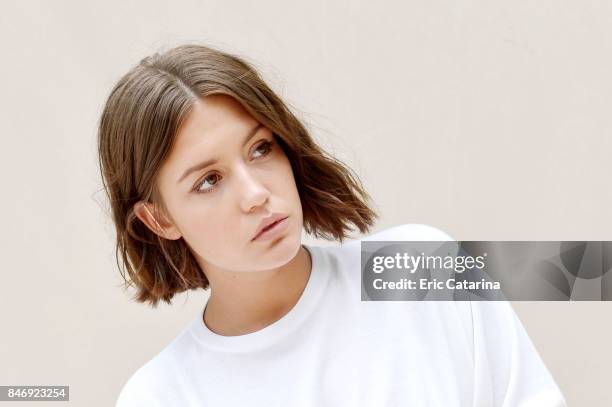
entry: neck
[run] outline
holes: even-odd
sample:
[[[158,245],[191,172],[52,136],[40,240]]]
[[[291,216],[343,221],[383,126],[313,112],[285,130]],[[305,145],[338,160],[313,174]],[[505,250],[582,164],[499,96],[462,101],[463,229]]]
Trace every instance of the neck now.
[[[251,273],[243,272],[207,272],[207,277],[210,283],[211,293],[204,314],[204,322],[210,330],[220,335],[227,336],[243,335],[257,331],[277,321],[289,312],[299,300],[308,282],[312,267],[312,263],[309,253],[301,246],[294,258],[285,265],[277,269]]]

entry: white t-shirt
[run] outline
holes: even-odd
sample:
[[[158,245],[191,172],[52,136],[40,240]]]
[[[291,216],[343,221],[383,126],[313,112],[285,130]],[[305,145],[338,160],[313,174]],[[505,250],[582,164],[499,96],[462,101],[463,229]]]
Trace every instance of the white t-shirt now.
[[[282,318],[258,331],[240,336],[223,336],[214,333],[204,324],[201,313],[163,350],[131,376],[119,395],[116,407],[207,406],[283,406],[360,406],[529,407],[566,407],[565,399],[543,362],[509,303],[505,301],[361,301],[360,240],[353,240],[340,245],[324,247],[303,244],[312,256],[312,271],[304,291],[295,306]],[[390,228],[361,240],[449,241],[454,239],[434,227],[418,224],[408,224]]]

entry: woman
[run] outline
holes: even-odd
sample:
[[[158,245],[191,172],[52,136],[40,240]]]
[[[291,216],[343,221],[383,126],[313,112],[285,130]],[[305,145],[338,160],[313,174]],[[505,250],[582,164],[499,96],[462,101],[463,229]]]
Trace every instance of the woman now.
[[[452,302],[360,302],[360,240],[344,241],[353,227],[366,234],[377,217],[358,178],[346,166],[317,147],[306,129],[248,63],[238,57],[200,45],[184,45],[144,59],[117,82],[105,105],[99,128],[99,158],[104,185],[110,201],[117,234],[117,253],[125,269],[122,274],[137,290],[137,300],[155,305],[161,300],[170,303],[173,295],[190,289],[211,289],[205,309],[162,351],[133,374],[121,392],[116,406],[398,406],[513,406],[517,405],[564,406],[563,397],[508,303]],[[367,237],[374,240],[452,240],[447,234],[427,225],[400,225]],[[316,237],[340,241],[338,246],[322,247],[301,244],[302,230]]]

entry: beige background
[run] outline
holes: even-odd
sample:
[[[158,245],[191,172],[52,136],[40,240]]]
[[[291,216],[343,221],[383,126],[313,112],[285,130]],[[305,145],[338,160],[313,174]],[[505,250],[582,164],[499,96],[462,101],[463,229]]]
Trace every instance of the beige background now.
[[[462,240],[612,240],[610,165],[612,118],[612,6],[607,1],[432,1],[388,2],[315,0],[299,2],[198,1],[172,2],[142,1],[4,1],[0,6],[1,91],[0,104],[2,215],[2,282],[0,290],[0,384],[70,385],[72,406],[110,406],[130,374],[164,347],[199,310],[208,294],[198,291],[176,298],[174,305],[153,310],[134,302],[120,289],[113,248],[113,230],[102,197],[96,159],[95,128],[104,101],[116,79],[143,56],[188,41],[200,41],[247,57],[307,123],[317,140],[359,173],[383,216],[375,231],[402,223],[429,223]],[[612,303],[514,303],[515,309],[571,406],[611,406],[609,382]]]

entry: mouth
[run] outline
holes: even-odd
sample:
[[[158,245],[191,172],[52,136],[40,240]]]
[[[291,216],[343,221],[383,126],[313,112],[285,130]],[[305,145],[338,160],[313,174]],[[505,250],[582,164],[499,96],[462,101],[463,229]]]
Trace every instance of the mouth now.
[[[262,229],[261,232],[256,235],[252,240],[253,241],[260,239],[266,239],[274,236],[280,233],[285,229],[286,221],[289,216],[285,216]]]

